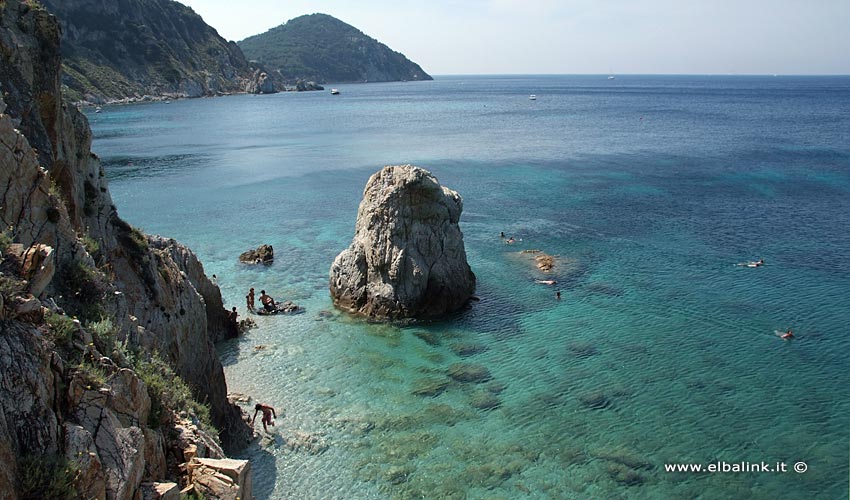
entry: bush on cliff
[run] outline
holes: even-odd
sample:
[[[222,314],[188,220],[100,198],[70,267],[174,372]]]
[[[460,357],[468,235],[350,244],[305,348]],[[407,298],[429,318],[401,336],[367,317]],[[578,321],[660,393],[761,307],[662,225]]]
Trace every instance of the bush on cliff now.
[[[62,458],[51,456],[27,455],[18,462],[18,491],[20,500],[41,500],[45,499],[58,500],[76,500],[79,496],[76,487],[76,480],[79,473],[75,465]]]
[[[212,424],[209,407],[195,400],[187,383],[175,373],[171,367],[155,353],[148,358],[136,357],[134,364],[134,370],[146,385],[151,399],[151,409],[148,426],[155,429],[160,427],[169,417],[169,412],[185,412],[196,417],[198,427],[213,436],[218,436],[218,432]]]

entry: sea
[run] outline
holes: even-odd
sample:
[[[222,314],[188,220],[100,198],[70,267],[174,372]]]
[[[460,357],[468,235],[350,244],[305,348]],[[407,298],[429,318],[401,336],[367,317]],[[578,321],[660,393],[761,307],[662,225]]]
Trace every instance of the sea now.
[[[257,324],[243,336],[219,346],[230,392],[241,394],[249,413],[257,401],[276,407],[276,424],[241,455],[251,460],[256,500],[488,499],[839,499],[848,495],[850,435],[850,77],[838,76],[442,76],[428,82],[334,84],[341,91],[243,95],[106,107],[87,113],[120,216],[142,230],[178,239],[194,250],[219,284],[226,304]],[[461,227],[479,301],[439,321],[392,324],[373,323],[335,311],[328,293],[329,269],[335,256],[351,243],[359,203],[368,177],[386,165],[413,164],[426,169],[464,198]],[[250,286],[304,307],[303,315],[260,317],[246,311],[245,297]],[[274,246],[274,264],[257,267],[238,263],[238,254],[263,244]],[[480,383],[454,381],[449,371],[485,367],[492,377]],[[553,272],[541,273],[527,249],[556,256]],[[764,259],[762,267],[738,265]],[[778,336],[791,327],[793,340]]]

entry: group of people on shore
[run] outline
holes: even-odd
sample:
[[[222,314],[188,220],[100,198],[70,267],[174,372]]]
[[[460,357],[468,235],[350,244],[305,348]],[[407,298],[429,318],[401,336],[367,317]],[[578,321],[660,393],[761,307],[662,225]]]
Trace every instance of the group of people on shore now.
[[[265,290],[261,290],[260,294],[260,298],[261,304],[265,310],[270,312],[275,310],[277,306],[275,300],[271,296],[267,294]],[[246,296],[247,309],[250,311],[255,311],[255,290],[252,286]]]

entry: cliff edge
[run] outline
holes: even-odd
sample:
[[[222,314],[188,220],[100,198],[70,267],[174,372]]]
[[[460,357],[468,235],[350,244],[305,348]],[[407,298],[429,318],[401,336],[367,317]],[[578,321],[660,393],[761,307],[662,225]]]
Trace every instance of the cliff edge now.
[[[85,497],[134,499],[153,483],[187,482],[186,472],[198,457],[223,458],[223,450],[243,447],[253,434],[240,408],[228,402],[223,371],[213,344],[226,334],[226,317],[218,287],[207,279],[195,254],[174,240],[145,235],[122,220],[112,202],[100,160],[91,151],[91,134],[86,117],[60,99],[60,28],[55,16],[29,2],[8,0],[0,3],[0,261],[0,454],[6,467],[0,474],[0,498],[38,497],[61,498],[56,491],[28,490],[26,485],[45,484],[47,475],[75,472],[49,484],[64,484]]]

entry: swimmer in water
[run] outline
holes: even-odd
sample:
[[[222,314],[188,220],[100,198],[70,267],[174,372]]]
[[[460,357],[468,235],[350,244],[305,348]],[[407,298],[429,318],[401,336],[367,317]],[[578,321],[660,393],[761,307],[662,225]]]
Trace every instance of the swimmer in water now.
[[[784,340],[789,340],[795,338],[791,328],[788,328],[788,330],[779,336]]]

